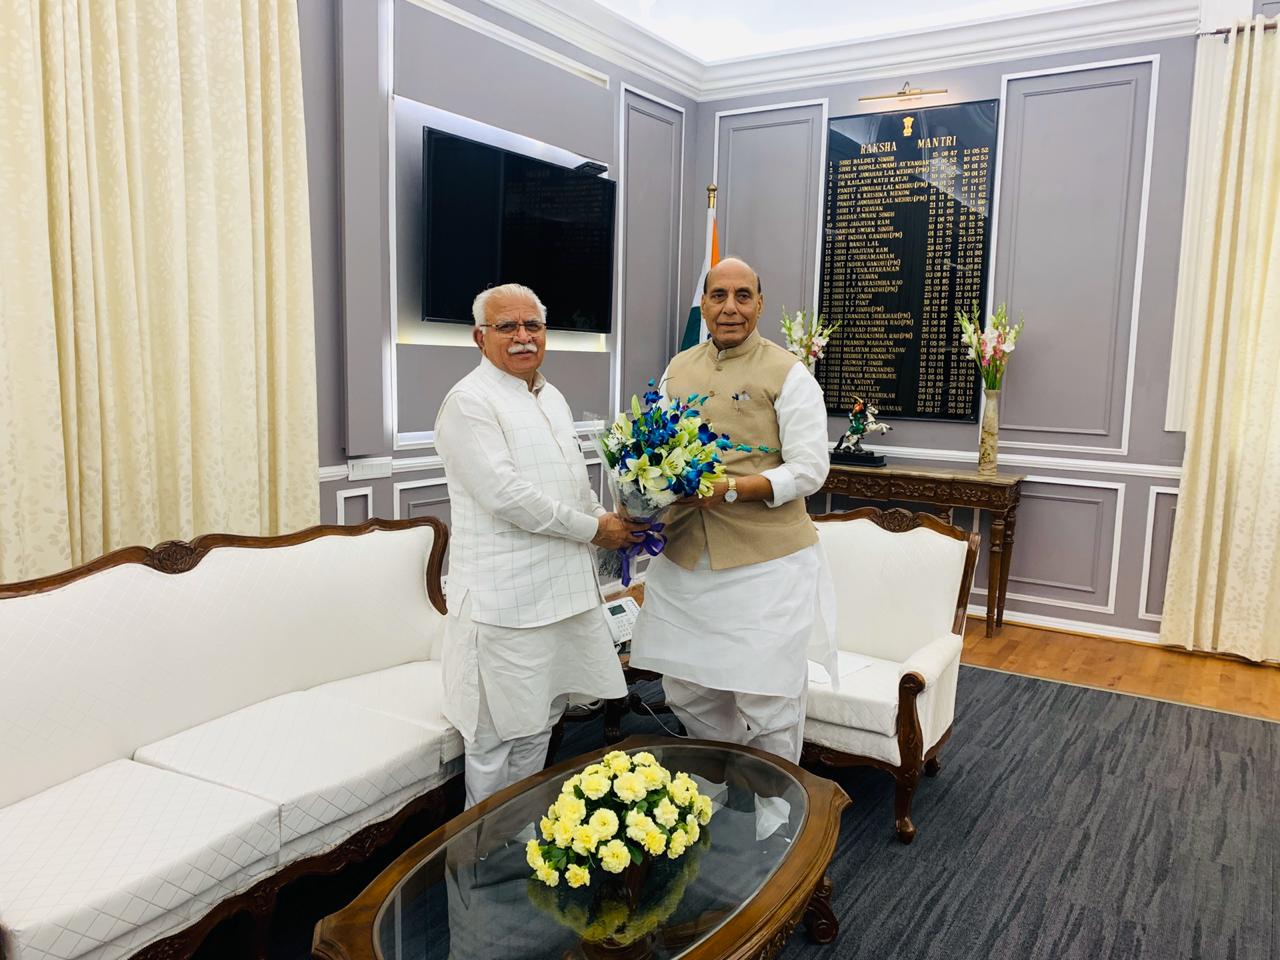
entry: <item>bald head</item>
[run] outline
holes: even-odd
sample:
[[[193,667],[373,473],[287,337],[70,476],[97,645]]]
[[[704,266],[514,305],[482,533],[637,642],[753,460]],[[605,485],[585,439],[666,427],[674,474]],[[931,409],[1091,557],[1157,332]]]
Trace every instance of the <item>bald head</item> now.
[[[704,295],[708,292],[713,275],[725,264],[739,265],[751,271],[755,277],[756,289],[756,294],[762,294],[762,286],[759,275],[753,268],[742,259],[734,257],[729,257],[721,260],[716,266],[712,267],[708,274],[704,279]]]
[[[760,278],[751,266],[739,258],[725,258],[710,270],[707,276],[701,301],[701,312],[710,334],[718,349],[724,350],[740,345],[755,331],[764,303]]]

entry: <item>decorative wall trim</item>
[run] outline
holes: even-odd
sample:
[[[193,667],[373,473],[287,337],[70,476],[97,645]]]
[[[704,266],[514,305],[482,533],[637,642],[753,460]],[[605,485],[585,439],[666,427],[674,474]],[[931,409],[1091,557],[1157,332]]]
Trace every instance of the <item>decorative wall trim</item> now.
[[[1009,81],[1145,63],[1151,64],[1150,86],[1134,266],[1133,293],[1131,306],[1121,439],[1118,447],[1005,440],[1000,443],[1002,448],[1052,450],[1070,453],[1128,454],[1142,287],[1158,92],[1160,55],[1154,55],[1069,65],[1061,67],[1002,75],[996,157],[995,184],[992,201],[993,212],[989,270],[987,312],[993,311],[995,300],[995,274]]]
[[[1142,572],[1138,604],[1138,618],[1159,623],[1163,619],[1160,615],[1150,613],[1148,607],[1149,593],[1156,501],[1159,494],[1171,495],[1177,498],[1180,491],[1178,487],[1162,486],[1151,486],[1149,490],[1145,528]]]
[[[1125,482],[1084,480],[1058,477],[1028,475],[1025,479],[1025,484],[1036,484],[1074,486],[1092,489],[1110,489],[1116,491],[1116,507],[1113,528],[1113,541],[1106,604],[1093,604],[1008,592],[1008,599],[1037,604],[1111,615],[1115,614],[1115,601],[1119,571],[1119,562],[1123,527]],[[987,591],[974,585],[971,594],[985,596]],[[980,514],[975,510],[973,522],[976,533]],[[1024,488],[1024,498],[1028,494]],[[1019,579],[1011,575],[1010,579]]]
[[[1002,467],[1019,467],[1040,470],[1053,470],[1162,479],[1180,479],[1182,471],[1180,466],[1030,455],[1005,453],[1002,445],[998,461]],[[874,445],[879,453],[908,459],[977,465],[977,451],[903,446],[882,443]]]
[[[366,520],[374,519],[374,510],[373,489],[370,485],[365,487],[352,488],[336,491],[336,515],[337,523],[345,526],[348,522],[346,518],[346,504],[347,500],[359,497],[365,499],[367,508]],[[397,515],[394,519],[400,519]]]
[[[443,0],[408,0],[414,5],[488,37],[605,89],[609,88],[610,80],[608,75],[574,59],[466,11]]]
[[[591,0],[486,0],[492,6],[606,60],[697,101],[710,101],[862,80],[920,74],[950,68],[1194,35],[1201,17],[1199,0],[1107,0],[1017,16],[1004,16],[926,31],[866,37],[836,44],[708,64]]]
[[[321,466],[318,472],[318,478],[320,483],[330,482],[339,480],[346,481],[348,474],[348,468],[345,463],[337,465]]]
[[[1023,612],[1012,609],[1005,609],[1005,623],[1053,629],[1088,636],[1094,636],[1106,639],[1117,639],[1156,644],[1160,643],[1158,633],[1116,626],[1109,623],[1073,620]],[[970,616],[981,619],[986,617],[986,605],[971,604],[967,611]]]
[[[434,486],[447,485],[447,477],[441,477],[418,480],[397,482],[393,484],[393,519],[398,520],[402,519],[401,514],[401,493],[406,490],[424,488]]]
[[[677,203],[675,281],[676,300],[674,316],[676,324],[675,344],[679,343],[679,303],[681,284],[686,143],[688,117],[684,108],[623,81],[620,85],[618,107],[619,127],[617,180],[620,194],[617,205],[617,244],[615,274],[616,326],[614,334],[614,354],[612,359],[610,377],[610,395],[615,411],[622,408],[622,376],[625,348],[625,319],[624,298],[626,282],[625,258],[627,182],[626,177],[627,125],[629,117],[627,98],[628,92],[681,115],[680,131],[679,190]],[[668,347],[673,346],[669,338]]]

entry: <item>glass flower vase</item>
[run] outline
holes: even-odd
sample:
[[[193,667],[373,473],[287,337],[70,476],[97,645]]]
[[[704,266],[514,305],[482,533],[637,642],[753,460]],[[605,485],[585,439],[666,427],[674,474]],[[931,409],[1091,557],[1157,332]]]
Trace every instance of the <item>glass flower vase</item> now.
[[[984,389],[985,399],[981,423],[978,462],[978,470],[979,474],[994,475],[997,471],[998,443],[998,427],[999,419],[998,406],[1000,393],[1000,389]]]

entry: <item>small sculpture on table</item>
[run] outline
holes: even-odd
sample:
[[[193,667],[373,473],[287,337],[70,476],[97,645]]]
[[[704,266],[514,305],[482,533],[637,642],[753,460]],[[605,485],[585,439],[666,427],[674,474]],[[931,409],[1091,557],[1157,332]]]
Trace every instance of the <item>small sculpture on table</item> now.
[[[885,433],[893,427],[875,420],[878,409],[860,398],[854,397],[855,404],[849,413],[849,426],[846,432],[835,445],[831,458],[832,462],[852,465],[871,466],[883,466],[886,462],[884,457],[862,447],[861,442],[863,436],[873,432]]]

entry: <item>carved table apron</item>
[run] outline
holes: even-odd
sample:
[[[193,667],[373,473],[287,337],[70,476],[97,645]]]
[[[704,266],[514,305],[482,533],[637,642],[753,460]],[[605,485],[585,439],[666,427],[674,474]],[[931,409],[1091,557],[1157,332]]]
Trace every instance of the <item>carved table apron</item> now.
[[[881,467],[864,467],[832,463],[822,491],[857,499],[883,502],[903,501],[944,507],[943,517],[950,523],[952,509],[959,508],[984,510],[992,514],[988,557],[988,580],[985,636],[991,637],[1003,621],[1008,579],[1023,475],[1002,473],[983,475],[975,471],[910,468],[891,463]]]

